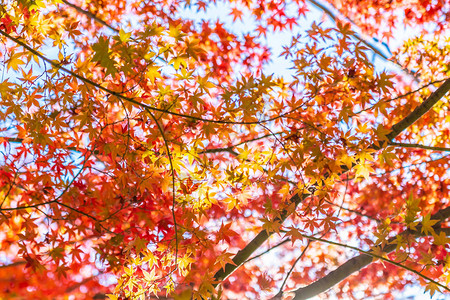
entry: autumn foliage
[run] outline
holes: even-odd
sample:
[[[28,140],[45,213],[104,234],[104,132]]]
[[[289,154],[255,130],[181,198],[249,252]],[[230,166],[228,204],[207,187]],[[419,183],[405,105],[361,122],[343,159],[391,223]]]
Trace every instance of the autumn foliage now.
[[[449,162],[450,120],[449,105],[450,73],[449,4],[445,1],[338,1],[207,1],[3,0],[0,10],[1,77],[0,82],[0,299],[303,299],[317,295],[359,300],[370,296],[394,299],[415,286],[432,294],[450,292]],[[280,53],[271,49],[281,34],[290,36]],[[271,62],[286,61],[291,68],[282,72],[270,70]]]

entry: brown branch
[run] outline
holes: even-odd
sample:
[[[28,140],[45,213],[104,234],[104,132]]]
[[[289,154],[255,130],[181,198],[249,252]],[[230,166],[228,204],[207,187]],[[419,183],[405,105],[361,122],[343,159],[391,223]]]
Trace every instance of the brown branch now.
[[[56,200],[50,200],[52,201],[37,203],[37,204],[22,206],[13,207],[1,208],[0,206],[0,211],[12,211],[25,209],[34,208],[38,208],[38,207],[47,205],[55,203],[60,203]]]
[[[103,20],[96,16],[94,14],[87,10],[82,9],[82,8],[71,3],[66,0],[62,0],[63,3],[74,9],[78,12],[85,15],[89,18],[90,18],[104,26],[105,26],[117,33],[120,31],[107,23]]]
[[[99,272],[99,274],[95,275],[93,275],[84,279],[81,281],[76,283],[71,286],[67,287],[65,291],[65,294],[68,294],[72,292],[80,287],[85,284],[96,278],[99,275],[103,273]]]
[[[344,210],[362,217],[364,217],[379,223],[383,222],[375,217],[365,214],[360,212],[356,210],[345,207],[341,204],[341,205],[336,204],[328,200],[325,200],[325,202],[333,206],[337,207],[341,210]]]
[[[429,146],[413,143],[414,144],[405,143],[393,142],[389,142],[390,145],[398,147],[409,148],[416,148],[430,150],[446,152],[450,152],[450,148],[442,147]]]
[[[369,251],[369,252],[361,254],[347,261],[336,269],[310,285],[303,287],[294,291],[295,295],[294,299],[297,300],[307,299],[326,291],[352,274],[360,270],[373,262],[373,251]],[[440,220],[434,227],[437,230],[443,231],[447,233],[450,229],[446,228],[439,229],[440,224],[446,219],[450,217],[450,206],[440,210],[430,217],[433,220]],[[396,237],[392,237],[386,244],[388,244],[382,249],[384,253],[389,253],[395,250],[397,246],[395,242]],[[400,236],[404,235],[413,234],[420,236],[423,236],[419,225],[416,231],[408,229],[399,234]]]
[[[437,80],[430,82],[416,89],[397,96],[393,98],[388,99],[383,101],[379,101],[376,103],[367,108],[354,113],[356,115],[366,111],[368,111],[374,108],[381,102],[387,103],[403,98],[407,97],[420,91],[432,85],[443,82],[449,78],[444,78],[446,79]]]
[[[389,170],[383,173],[377,174],[371,174],[368,176],[373,177],[378,177],[386,175],[395,171],[399,171],[399,170],[411,168],[419,165],[432,163],[446,158],[450,157],[450,154],[448,154],[441,157],[434,159],[429,160],[427,161],[423,161],[416,163],[414,163]],[[353,180],[356,178],[354,177],[350,178],[342,179],[341,182],[343,182]]]
[[[292,265],[290,269],[286,275],[280,287],[279,291],[276,296],[275,294],[274,300],[278,298],[281,298],[283,294],[283,289],[286,284],[296,265],[305,254],[308,249],[310,245],[312,240],[308,240],[307,244],[304,248],[299,256]]]
[[[12,267],[18,266],[28,263],[25,261],[18,261],[14,262],[10,264],[4,265],[0,265],[0,269]]]
[[[434,92],[420,105],[406,117],[394,125],[392,126],[391,133],[387,136],[390,140],[394,138],[423,115],[437,102],[445,95],[450,88],[450,79],[448,79]],[[233,259],[233,264],[229,263],[223,268],[216,272],[214,278],[219,282],[224,280],[248,259],[253,252],[257,249],[274,233],[273,231],[261,230],[244,248],[237,252]],[[294,203],[295,207],[310,195],[309,193],[304,193],[300,194],[296,193],[290,200],[290,203]],[[274,220],[282,224],[289,216],[294,211],[289,211],[283,210],[280,215],[280,217]],[[340,176],[350,170],[353,166],[350,168],[345,168]],[[381,148],[374,145],[372,147],[377,150]]]
[[[281,246],[286,243],[292,240],[289,238],[285,240],[284,240],[277,244],[269,248],[263,252],[248,259],[244,262],[244,264],[250,261],[258,258],[266,254],[280,246]]]
[[[224,280],[232,273],[249,258],[252,253],[257,249],[274,233],[273,231],[261,230],[245,247],[236,254],[232,260],[233,264],[229,263],[224,266],[226,267],[221,269],[213,276],[219,282]],[[302,201],[307,198],[310,194],[303,194],[300,196],[296,193],[290,200],[291,203],[295,203],[295,207]],[[291,213],[285,210],[281,213],[280,217],[275,220],[280,222],[280,224],[283,223]]]
[[[276,135],[282,134],[284,132],[278,132],[276,133],[272,133],[257,137],[249,140],[243,141],[233,145],[227,146],[229,147],[215,148],[210,148],[206,149],[203,151],[199,152],[199,154],[213,153],[228,152],[235,156],[239,154],[232,149],[234,148],[244,144],[263,139]]]
[[[392,140],[400,134],[404,130],[418,120],[422,116],[431,109],[433,105],[437,103],[450,89],[450,77],[420,105],[416,109],[403,119],[399,122],[392,126],[392,131],[386,136],[388,140]]]
[[[362,37],[358,33],[354,32],[350,35],[365,45],[370,49],[377,55],[387,62],[393,63],[396,65],[404,72],[408,75],[414,78],[414,81],[419,82],[417,75],[412,71],[402,66],[399,61],[394,59],[392,60],[388,57],[376,46],[371,42]],[[317,1],[313,0],[307,0],[312,4],[320,9],[331,18],[334,22],[338,22],[338,16],[325,6]],[[353,21],[348,18],[349,17],[343,16],[346,20],[355,25]],[[341,14],[338,9],[333,6],[333,8]]]
[[[232,144],[232,146],[220,148],[216,148],[206,149],[205,150],[200,152],[199,154],[211,154],[216,153],[227,152],[233,155],[233,156],[237,156],[240,154],[233,150],[234,146]]]

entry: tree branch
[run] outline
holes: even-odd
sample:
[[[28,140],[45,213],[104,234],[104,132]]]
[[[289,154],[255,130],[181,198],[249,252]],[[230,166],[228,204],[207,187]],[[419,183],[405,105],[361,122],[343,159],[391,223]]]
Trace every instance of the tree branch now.
[[[1,269],[6,268],[13,267],[25,264],[28,263],[24,260],[22,261],[17,261],[10,264],[5,265],[1,265],[0,268]]]
[[[313,283],[309,285],[294,291],[295,295],[294,299],[297,300],[307,299],[326,291],[352,274],[372,263],[374,254],[373,251],[368,251],[367,253],[363,253],[349,260],[330,273]],[[433,228],[439,228],[439,225],[446,219],[450,217],[450,206],[440,210],[431,216],[431,219],[440,221]],[[397,237],[393,237],[386,243],[387,245],[382,249],[384,253],[389,253],[395,250],[397,246],[394,242]],[[416,234],[415,235],[423,236],[420,232],[420,227],[415,231],[408,229],[398,235]],[[445,232],[449,231],[448,228],[443,228]]]
[[[429,146],[413,143],[414,144],[395,142],[389,142],[389,144],[397,147],[410,148],[416,148],[430,150],[448,152],[450,152],[450,148],[442,147]]]
[[[416,89],[397,96],[393,98],[388,99],[383,101],[381,100],[367,108],[366,108],[354,113],[356,115],[366,111],[368,111],[374,108],[381,102],[387,103],[403,98],[407,97],[420,91],[432,85],[443,82],[449,78],[443,78],[445,79],[436,80],[428,83]]]
[[[234,148],[244,144],[263,139],[273,136],[282,134],[284,132],[276,132],[278,133],[273,133],[267,134],[248,140],[243,141],[236,144],[221,148],[210,148],[206,149],[203,151],[199,152],[199,154],[213,153],[228,152],[235,156],[239,154],[232,149]]]
[[[34,55],[38,57],[59,71],[60,70],[76,78],[86,84],[94,87],[110,95],[118,98],[142,108],[142,109],[155,111],[175,116],[203,122],[219,124],[242,125],[257,125],[263,123],[267,123],[281,118],[295,111],[295,109],[284,114],[268,118],[268,119],[256,121],[233,121],[213,119],[207,119],[200,117],[179,113],[151,106],[140,102],[134,97],[130,97],[122,95],[122,92],[115,91],[105,87],[102,85],[94,81],[76,73],[61,65],[61,63],[54,61],[50,59],[35,49],[26,44],[20,37],[17,38],[0,29],[0,34],[12,41],[21,46]]]
[[[89,11],[82,9],[82,8],[71,3],[66,0],[62,0],[63,3],[74,9],[78,12],[85,15],[89,18],[90,18],[104,26],[105,26],[117,33],[119,32],[119,30],[113,27],[101,19],[99,18]]]
[[[414,81],[419,82],[418,78],[414,72],[402,66],[399,61],[395,60],[390,60],[388,56],[383,53],[378,47],[371,42],[366,39],[355,32],[349,35],[353,36],[357,40],[364,44],[370,49],[377,55],[384,60],[388,62],[393,63],[396,65],[404,72],[408,75],[414,78]],[[337,22],[338,18],[335,13],[334,13],[329,9],[325,6],[317,1],[313,0],[307,0],[312,4],[323,11],[326,14],[335,22]],[[344,18],[351,23],[354,24],[354,22],[347,17],[345,15]],[[340,13],[338,9],[337,10],[333,5],[333,9]],[[381,44],[378,41],[377,44]]]
[[[293,109],[287,112],[261,120],[255,121],[233,121],[218,119],[207,119],[191,115],[170,111],[169,110],[151,106],[138,101],[139,97],[134,97],[124,96],[122,92],[112,90],[94,81],[76,73],[63,66],[58,62],[50,59],[35,49],[26,44],[21,37],[14,37],[3,30],[0,29],[0,34],[17,44],[21,46],[28,51],[53,67],[59,72],[60,70],[76,78],[86,84],[94,87],[110,95],[135,105],[145,110],[157,111],[162,113],[179,117],[207,123],[238,125],[259,125],[277,120],[287,116],[302,107],[306,103],[304,103]]]
[[[280,246],[292,240],[289,238],[288,238],[273,246],[269,248],[263,252],[250,258],[243,263],[246,263],[250,261],[260,257],[275,249]]]
[[[237,253],[232,260],[234,264],[228,263],[225,265],[226,266],[215,273],[214,278],[219,282],[224,280],[241,265],[248,259],[253,252],[257,249],[274,233],[273,231],[261,230],[253,239],[250,243]],[[295,203],[295,207],[302,201],[307,198],[310,194],[303,194],[300,196],[296,193],[290,200],[291,203]],[[281,214],[277,221],[283,223],[292,212],[284,210]]]
[[[386,136],[388,140],[392,140],[400,134],[404,130],[415,122],[427,112],[431,109],[433,105],[437,103],[450,89],[450,77],[420,105],[416,109],[403,119],[399,122],[392,126],[391,132]]]
[[[286,275],[279,289],[279,291],[275,297],[273,298],[281,297],[283,294],[283,289],[286,283],[293,271],[296,265],[305,254],[308,249],[310,245],[312,240],[310,238],[307,243],[306,245],[299,256],[297,258]]]
[[[65,294],[68,294],[72,292],[80,287],[85,284],[96,278],[98,275],[103,274],[100,272],[99,274],[95,275],[93,275],[84,279],[81,281],[76,283],[71,286],[70,286],[65,290]]]

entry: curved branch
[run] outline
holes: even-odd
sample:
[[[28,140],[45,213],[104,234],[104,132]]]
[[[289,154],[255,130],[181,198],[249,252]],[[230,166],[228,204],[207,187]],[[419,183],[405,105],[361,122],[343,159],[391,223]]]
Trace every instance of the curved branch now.
[[[71,3],[66,0],[61,0],[63,3],[74,9],[78,12],[85,15],[89,18],[90,18],[104,26],[108,27],[108,28],[117,33],[120,31],[107,23],[103,20],[99,18],[89,11],[87,10],[82,9],[82,8]]]
[[[263,139],[273,136],[282,134],[284,132],[278,132],[276,133],[271,133],[267,134],[257,137],[248,140],[242,141],[236,144],[221,148],[210,148],[206,149],[203,151],[199,152],[199,154],[216,153],[224,152],[228,152],[236,156],[239,154],[232,149],[234,148],[244,144]]]
[[[371,42],[366,39],[355,32],[349,35],[353,36],[357,40],[364,44],[376,54],[384,60],[388,62],[393,63],[408,75],[414,78],[414,81],[419,82],[418,78],[414,72],[402,66],[399,61],[395,60],[390,60],[388,56],[383,53],[378,47]],[[307,0],[312,4],[323,11],[326,14],[335,22],[337,22],[338,18],[335,13],[334,13],[329,9],[325,6],[317,1],[313,0]],[[344,16],[346,20],[353,24],[355,23],[347,17]],[[333,9],[340,13],[338,9],[337,10],[333,5]],[[380,44],[379,41],[375,43]],[[388,49],[389,53],[391,51]]]
[[[368,251],[350,259],[333,271],[315,282],[305,287],[303,287],[294,291],[295,295],[294,299],[297,300],[307,299],[326,291],[352,274],[360,270],[373,262],[373,257],[382,258],[374,254],[373,251]],[[431,216],[431,219],[440,221],[433,227],[438,230],[440,223],[450,217],[450,206],[440,210]],[[389,253],[395,250],[397,246],[394,242],[396,238],[395,236],[388,241],[386,246],[382,249],[384,253]],[[413,231],[409,229],[402,232],[399,235],[415,234],[420,236],[420,225],[417,230]],[[423,276],[418,271],[410,270],[422,277]],[[449,229],[445,228],[440,230],[448,233]],[[324,241],[328,243],[334,243],[329,241]]]
[[[283,289],[286,284],[286,283],[293,271],[296,265],[305,254],[308,249],[310,245],[312,240],[310,239],[309,239],[307,244],[304,248],[301,253],[297,258],[286,275],[283,281],[279,290],[279,291],[275,297],[276,298],[283,295]]]
[[[225,267],[216,272],[214,276],[215,279],[220,282],[224,280],[240,266],[249,258],[251,254],[261,246],[275,231],[261,230],[246,246],[235,255],[232,259],[233,263],[226,263]],[[308,194],[303,194],[300,196],[296,193],[290,200],[291,203],[295,203],[295,207],[296,206],[310,195]],[[290,216],[291,212],[284,210],[276,220],[281,224]]]
[[[170,111],[145,104],[140,102],[134,98],[125,96],[120,92],[114,91],[101,85],[102,84],[97,83],[92,80],[78,74],[61,65],[61,64],[50,59],[28,45],[19,38],[14,37],[0,29],[0,34],[12,41],[21,46],[34,55],[38,57],[59,71],[60,70],[76,78],[84,83],[92,86],[108,94],[133,104],[146,110],[156,111],[183,118],[191,119],[196,121],[220,124],[249,125],[254,125],[275,120],[280,118],[292,112],[292,110],[282,115],[271,118],[265,120],[248,122],[238,122],[222,120],[208,119],[203,118]]]
[[[288,238],[273,246],[269,248],[263,252],[248,259],[243,263],[246,263],[250,261],[258,258],[266,254],[280,246],[292,240],[289,238]]]
[[[175,178],[175,174],[172,157],[171,151],[170,151],[167,139],[165,135],[163,127],[160,125],[158,121],[154,115],[151,111],[147,109],[147,111],[156,124],[157,127],[161,135],[164,142],[165,148],[167,152],[167,156],[169,160],[170,167],[172,180],[172,206],[171,211],[174,224],[175,246],[175,257],[174,262],[176,267],[177,265],[178,253],[178,226],[175,213],[176,199]]]

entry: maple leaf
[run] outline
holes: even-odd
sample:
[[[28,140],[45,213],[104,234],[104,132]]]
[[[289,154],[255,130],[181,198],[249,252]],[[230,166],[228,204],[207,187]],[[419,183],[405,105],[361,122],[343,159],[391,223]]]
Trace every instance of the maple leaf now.
[[[300,232],[300,230],[294,227],[290,227],[289,231],[285,232],[285,236],[290,236],[292,242],[292,246],[294,244],[296,240],[303,240],[303,236]]]
[[[216,239],[217,241],[224,240],[228,242],[232,241],[229,239],[234,236],[238,235],[236,232],[230,229],[232,225],[232,222],[229,223],[225,225],[222,223],[220,228],[218,232],[217,231]]]
[[[49,254],[51,254],[50,255],[56,263],[58,263],[62,260],[64,259],[64,249],[59,247],[56,247],[51,250]]]
[[[424,216],[421,222],[421,232],[427,234],[435,234],[435,232],[433,228],[434,225],[440,221],[438,220],[430,220],[431,216],[432,215],[428,214]]]
[[[430,251],[427,253],[421,252],[421,257],[422,257],[420,261],[419,262],[424,265],[433,265],[436,263],[433,260],[434,256],[432,252]]]
[[[383,72],[379,76],[378,85],[383,92],[387,93],[393,86],[393,84],[391,78],[395,76],[396,75],[390,75]]]
[[[243,12],[239,9],[237,7],[233,7],[231,10],[230,16],[231,14],[233,17],[233,21],[236,21],[237,19],[242,20]]]
[[[392,167],[393,165],[394,167],[393,161],[398,159],[398,158],[394,152],[394,150],[392,147],[388,147],[384,149],[383,149],[379,155],[380,162],[383,164],[386,164]]]
[[[197,11],[203,10],[206,11],[207,7],[207,2],[201,1],[197,1],[196,5],[197,5],[198,8]]]
[[[440,292],[440,289],[438,285],[432,282],[431,282],[426,285],[425,292],[429,291],[431,297],[432,296],[434,295],[436,291]]]
[[[265,219],[261,221],[265,222],[264,223],[262,227],[268,234],[273,232],[277,232],[278,233],[280,229],[280,221],[278,220],[274,220],[272,221]]]
[[[110,56],[109,42],[109,38],[102,36],[98,38],[98,42],[93,44],[92,48],[94,51],[94,55],[92,59],[94,61],[95,61],[99,62],[102,67],[106,68],[105,76],[109,74],[113,75],[118,72],[117,71],[114,61]]]
[[[298,25],[297,22],[296,18],[286,18],[286,22],[285,20],[287,26],[292,30],[295,25]]]
[[[1,19],[0,20],[0,28],[1,30],[5,30],[7,33],[11,33],[11,32],[16,30],[16,26],[14,25],[13,21],[8,13],[5,13]]]
[[[16,71],[17,71],[19,70],[19,66],[25,64],[25,62],[19,58],[23,57],[21,53],[15,53],[8,59],[7,64],[7,69],[11,68]]]
[[[260,25],[258,25],[256,29],[256,32],[257,30],[259,36],[263,35],[265,37],[267,33],[267,29],[264,27]]]
[[[144,277],[149,283],[153,282],[158,278],[155,275],[155,270],[153,269],[152,268],[151,272],[146,272],[148,271],[142,270],[142,271],[144,275]]]
[[[131,32],[128,33],[121,29],[120,28],[119,35],[119,40],[125,43],[129,41],[131,36]]]
[[[445,232],[441,231],[438,235],[436,234],[433,235],[434,239],[434,244],[439,246],[440,245],[444,246],[445,245],[449,243],[450,243],[450,239],[446,234]]]
[[[216,264],[218,264],[222,267],[220,268],[226,268],[224,267],[228,264],[236,265],[235,264],[232,259],[233,256],[235,256],[231,253],[224,252],[216,258]]]
[[[82,262],[82,258],[80,254],[84,254],[84,253],[80,248],[79,250],[79,246],[75,247],[73,247],[70,251],[70,253],[74,259],[79,260],[77,261]]]
[[[158,258],[149,250],[147,250],[143,252],[140,252],[144,254],[143,258],[143,262],[148,262],[149,269],[150,267],[151,269],[154,265],[159,266],[159,263]]]
[[[361,163],[361,162],[355,165],[355,173],[356,177],[362,177],[366,179],[366,180],[370,178],[370,174],[374,172],[373,168],[367,163]]]
[[[354,157],[350,156],[349,156],[344,153],[340,159],[340,163],[344,164],[346,167],[350,169],[356,161]]]

